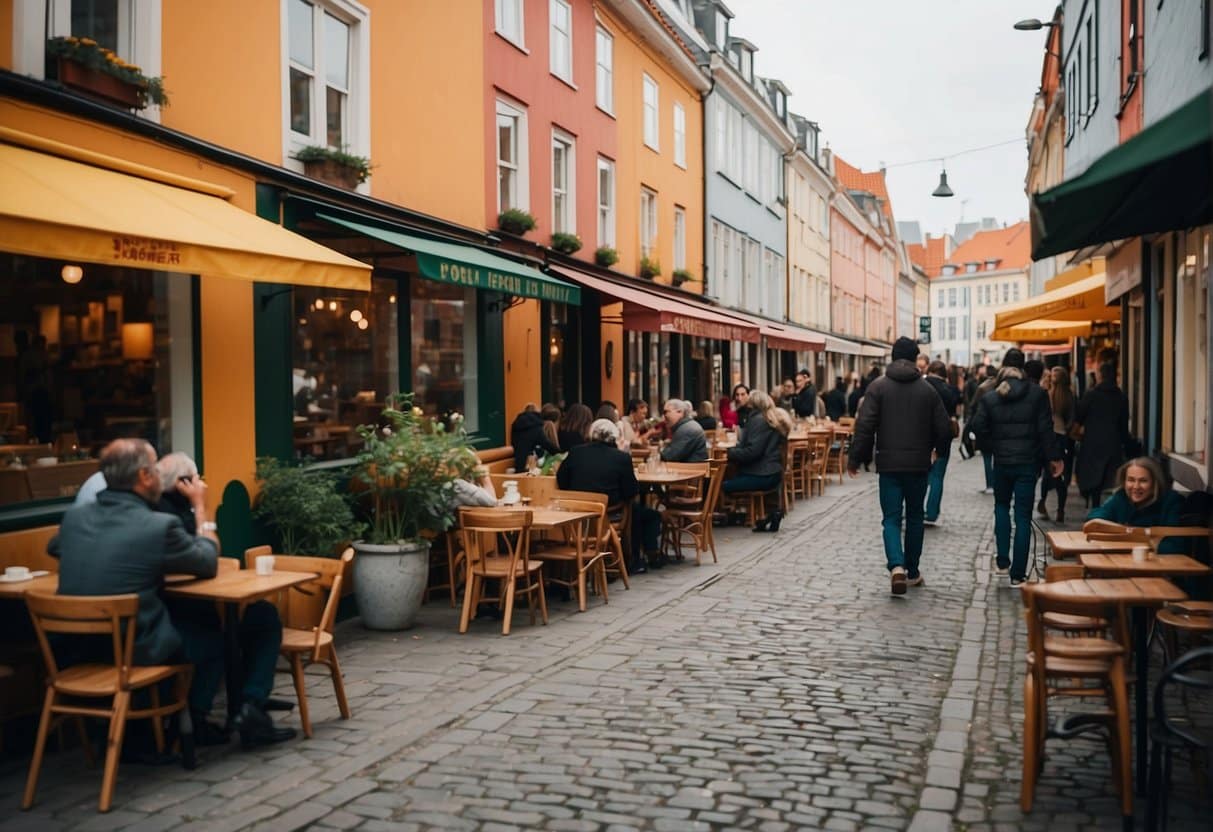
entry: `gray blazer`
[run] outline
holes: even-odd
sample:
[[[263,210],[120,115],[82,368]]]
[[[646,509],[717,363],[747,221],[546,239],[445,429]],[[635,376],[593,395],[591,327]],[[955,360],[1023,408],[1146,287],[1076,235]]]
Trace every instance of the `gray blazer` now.
[[[660,452],[660,457],[667,462],[704,462],[708,460],[708,452],[705,433],[701,425],[687,415],[673,428],[670,444]]]
[[[137,494],[106,489],[98,494],[95,502],[74,506],[65,513],[57,535],[48,543],[48,553],[60,560],[59,594],[91,596],[136,593],[140,597],[133,660],[140,665],[165,663],[183,646],[181,636],[172,623],[160,595],[166,573],[184,573],[206,578],[216,575],[219,551],[212,539],[188,535],[178,517],[157,511]]]

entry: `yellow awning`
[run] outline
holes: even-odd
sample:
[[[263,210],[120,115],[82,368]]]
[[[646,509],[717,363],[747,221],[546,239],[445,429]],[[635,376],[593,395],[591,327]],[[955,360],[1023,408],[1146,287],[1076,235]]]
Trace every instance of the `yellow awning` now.
[[[197,274],[253,281],[369,290],[371,267],[233,206],[221,198],[0,143],[0,251],[61,260]]]
[[[1120,321],[1119,306],[1110,307],[1106,305],[1104,284],[1106,280],[1106,273],[1100,273],[1007,307],[995,314],[995,330],[1001,330],[1034,321]]]
[[[1089,337],[1092,329],[1091,321],[1034,320],[1019,325],[996,328],[990,335],[990,340],[1013,342],[1039,342],[1043,343],[1063,341],[1076,337]]]

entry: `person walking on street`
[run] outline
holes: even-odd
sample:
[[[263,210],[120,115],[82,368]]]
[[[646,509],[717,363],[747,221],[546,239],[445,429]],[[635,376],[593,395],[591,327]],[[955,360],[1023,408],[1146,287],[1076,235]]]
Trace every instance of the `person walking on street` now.
[[[1013,347],[1006,354],[994,388],[979,399],[972,427],[983,453],[991,455],[993,461],[995,497],[995,532],[998,574],[1010,574],[1010,586],[1018,589],[1026,580],[1027,557],[1031,536],[1032,506],[1041,459],[1048,461],[1050,476],[1058,476],[1063,470],[1062,455],[1054,437],[1052,414],[1046,393],[1025,377],[1023,351]],[[1013,545],[1011,538],[1011,518],[1012,500],[1014,501],[1015,529]]]
[[[952,437],[950,421],[942,400],[930,385],[924,383],[915,363],[919,348],[913,340],[901,336],[893,346],[892,361],[885,374],[869,384],[859,410],[848,462],[848,474],[857,477],[859,466],[872,460],[874,452],[879,481],[879,495],[883,521],[883,541],[892,594],[904,595],[907,586],[918,586],[924,582],[920,569],[924,530],[924,503],[933,455],[946,456]],[[902,532],[903,518],[905,522],[903,545]]]
[[[928,475],[928,490],[925,508],[924,525],[934,527],[939,525],[944,479],[950,455],[951,445],[949,440],[948,452],[937,455],[931,465]],[[946,380],[947,368],[943,362],[937,360],[929,363],[925,379],[940,397],[949,418],[951,435],[957,435],[956,420],[958,401],[955,390]]]
[[[978,384],[974,401],[972,415],[969,421],[976,413],[978,403],[982,397],[993,389],[997,381],[997,372],[992,365],[984,365],[985,378]],[[992,454],[982,449],[982,455],[985,478],[985,487],[982,493],[989,495],[994,494],[994,459]],[[966,432],[971,433],[966,423]]]
[[[1128,399],[1116,383],[1116,366],[1110,362],[1100,365],[1098,384],[1086,392],[1078,404],[1074,420],[1083,428],[1075,469],[1079,488],[1091,507],[1100,506],[1103,490],[1111,483],[1132,441],[1128,426]]]
[[[1057,366],[1050,371],[1051,380],[1048,393],[1052,412],[1054,436],[1063,455],[1063,471],[1060,477],[1045,476],[1042,480],[1041,496],[1037,506],[1038,514],[1048,520],[1047,497],[1053,491],[1057,492],[1057,504],[1056,521],[1062,524],[1065,520],[1065,506],[1074,468],[1074,443],[1069,434],[1073,426],[1076,408],[1076,401],[1071,391],[1069,374],[1065,367]]]

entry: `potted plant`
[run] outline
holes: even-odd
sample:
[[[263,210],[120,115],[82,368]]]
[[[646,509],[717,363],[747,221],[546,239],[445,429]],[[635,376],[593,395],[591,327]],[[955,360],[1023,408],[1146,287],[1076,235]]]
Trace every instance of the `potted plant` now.
[[[578,251],[582,246],[582,241],[576,234],[557,232],[552,234],[551,239],[551,248],[563,254],[570,255]]]
[[[414,407],[412,394],[390,395],[378,424],[360,426],[357,430],[364,443],[353,478],[368,511],[370,524],[366,538],[353,543],[357,555],[354,562],[354,591],[364,626],[377,630],[397,630],[409,627],[417,615],[428,580],[430,540],[450,525],[454,516],[454,482],[470,475],[478,463],[458,419],[453,430],[447,430],[441,422],[425,417],[420,408]]]
[[[368,158],[351,154],[344,149],[339,150],[323,146],[309,146],[303,148],[294,155],[295,160],[303,161],[305,174],[310,177],[352,190],[367,180],[371,174],[371,164]]]
[[[688,269],[674,269],[671,274],[671,278],[673,286],[679,286],[686,282],[695,280],[693,275]]]
[[[599,247],[595,252],[595,263],[599,266],[606,268],[613,266],[618,262],[619,258],[617,251],[613,248],[608,246]]]
[[[661,274],[661,267],[658,260],[647,257],[642,257],[640,261],[639,272],[640,277],[649,280],[653,280]]]
[[[56,60],[56,77],[63,85],[80,91],[94,98],[128,109],[142,110],[152,103],[167,107],[168,101],[162,78],[145,76],[139,66],[126,62],[115,53],[89,38],[68,36],[51,38],[47,41],[46,54]]]
[[[517,236],[522,236],[536,227],[536,221],[533,215],[520,209],[512,208],[500,213],[498,219],[498,225],[501,230]]]
[[[331,557],[363,531],[364,524],[356,520],[348,497],[339,490],[337,475],[330,471],[311,469],[281,461],[270,456],[257,459],[256,478],[261,486],[252,515],[278,532],[282,553]]]

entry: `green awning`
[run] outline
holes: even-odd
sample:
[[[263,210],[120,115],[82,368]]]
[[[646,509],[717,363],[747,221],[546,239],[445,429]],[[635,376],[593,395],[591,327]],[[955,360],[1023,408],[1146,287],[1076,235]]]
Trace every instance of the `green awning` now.
[[[401,249],[415,255],[420,273],[423,277],[439,282],[501,292],[511,295],[575,305],[580,305],[580,288],[474,246],[439,241],[352,221],[318,212],[317,218]]]
[[[1084,173],[1032,198],[1032,257],[1038,259],[1092,245],[1163,231],[1191,228],[1213,222],[1213,90],[1206,90],[1183,106],[1097,159]]]

